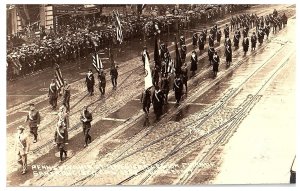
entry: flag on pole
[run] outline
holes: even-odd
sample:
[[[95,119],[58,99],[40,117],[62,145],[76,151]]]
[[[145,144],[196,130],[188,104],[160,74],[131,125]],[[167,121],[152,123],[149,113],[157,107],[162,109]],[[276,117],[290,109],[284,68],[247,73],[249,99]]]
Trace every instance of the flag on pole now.
[[[58,89],[61,88],[64,84],[64,82],[61,71],[59,66],[57,66],[55,70],[55,82]]]
[[[118,11],[114,12],[116,11],[113,11],[114,14],[116,19],[116,27],[117,37],[117,41],[121,42],[119,43],[121,44],[123,40],[122,27],[120,20]]]
[[[148,54],[144,54],[145,58],[145,90],[153,86],[152,79],[151,71],[150,68],[149,59],[147,55]]]
[[[175,65],[175,69],[177,74],[180,73],[182,65],[180,56],[178,48],[176,36],[175,38],[175,46],[176,56]]]
[[[98,72],[103,69],[103,65],[101,59],[100,59],[98,54],[97,53],[96,51],[93,56],[91,57],[93,57],[93,61],[92,64],[97,71]]]

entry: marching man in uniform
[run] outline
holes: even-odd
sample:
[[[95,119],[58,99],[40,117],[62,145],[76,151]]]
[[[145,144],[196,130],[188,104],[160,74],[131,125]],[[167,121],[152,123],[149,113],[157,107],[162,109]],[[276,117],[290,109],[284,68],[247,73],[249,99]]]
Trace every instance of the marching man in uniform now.
[[[190,69],[191,73],[191,77],[193,77],[195,74],[196,69],[197,71],[197,66],[198,60],[197,55],[195,49],[192,53],[191,58],[191,62],[190,60],[191,64],[191,68]]]
[[[34,138],[33,143],[36,143],[37,141],[38,131],[38,127],[40,123],[40,116],[39,111],[35,109],[34,105],[33,103],[29,105],[30,107],[30,111],[28,113],[27,117],[26,122],[28,122],[30,130],[30,133],[33,134]]]
[[[141,102],[143,105],[143,111],[145,112],[146,116],[146,118],[148,118],[150,106],[151,104],[151,93],[150,89],[152,88],[149,88],[145,90],[142,94],[141,98]]]
[[[68,84],[68,83],[65,79],[63,89],[63,105],[65,105],[68,113],[69,111],[70,113],[70,95],[71,97],[70,92],[71,87],[70,89],[70,84]]]
[[[192,42],[193,45],[193,49],[194,48],[197,46],[198,36],[196,32],[193,34],[192,40],[193,44]]]
[[[164,103],[164,97],[163,93],[159,88],[159,86],[155,86],[155,91],[153,93],[152,97],[152,101],[154,112],[156,116],[156,120],[158,121],[159,120],[161,115],[162,115],[162,111]]]
[[[176,103],[177,104],[179,104],[180,100],[181,100],[183,88],[183,84],[182,80],[178,74],[177,74],[175,79],[174,82],[173,89],[175,93]]]
[[[217,53],[218,52],[214,52],[213,61],[213,69],[214,77],[218,76],[217,75],[219,65],[220,59]]]
[[[255,50],[257,41],[257,37],[254,31],[251,37],[251,49],[254,50]]]
[[[230,66],[230,64],[232,61],[232,53],[231,46],[227,45],[226,45],[225,49],[225,53],[227,66]]]
[[[98,76],[99,82],[99,89],[101,93],[102,97],[105,93],[106,81],[105,74],[103,70],[102,69]]]
[[[27,155],[29,151],[29,146],[28,135],[24,132],[24,128],[23,126],[19,126],[17,129],[18,131],[16,136],[15,147],[15,151],[17,152],[18,158],[18,162],[21,163],[22,167],[22,175],[26,173],[27,171]]]
[[[84,147],[88,146],[88,140],[90,144],[91,142],[91,135],[90,137],[89,132],[91,128],[91,121],[93,120],[92,115],[88,110],[88,107],[86,106],[84,106],[82,111],[81,114],[80,120],[81,120],[83,127],[83,131],[85,138],[85,143]]]
[[[242,44],[243,45],[244,55],[246,55],[247,51],[248,53],[249,45],[249,39],[246,35],[246,37],[244,37]]]
[[[85,81],[87,86],[87,90],[88,90],[90,96],[92,96],[94,92],[94,86],[95,82],[93,74],[91,69],[90,68],[86,76],[86,81]]]
[[[63,155],[64,153],[66,159],[67,155],[67,151],[65,149],[65,144],[67,141],[66,130],[66,126],[65,126],[63,121],[58,121],[58,122],[54,137],[55,145],[56,143],[58,150],[59,148],[60,156],[60,160],[62,163],[63,159]]]
[[[48,95],[49,99],[49,102],[52,107],[53,110],[56,109],[57,105],[58,91],[54,78],[51,83],[50,83]]]
[[[118,66],[113,66],[110,71],[111,79],[113,87],[113,89],[116,89],[117,85],[118,71],[117,70]]]
[[[217,41],[219,45],[221,41],[221,39],[222,33],[220,29],[220,27],[217,32]]]

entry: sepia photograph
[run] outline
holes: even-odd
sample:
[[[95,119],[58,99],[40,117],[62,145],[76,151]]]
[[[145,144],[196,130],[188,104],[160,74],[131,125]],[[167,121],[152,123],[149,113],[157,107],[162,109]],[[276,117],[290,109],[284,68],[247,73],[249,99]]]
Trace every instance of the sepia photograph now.
[[[6,58],[6,88],[6,119],[5,160],[6,187],[35,187],[140,186],[179,186],[279,184],[285,186],[296,185],[296,34],[296,4],[211,4],[199,0],[199,4],[145,4],[28,4],[5,4]]]

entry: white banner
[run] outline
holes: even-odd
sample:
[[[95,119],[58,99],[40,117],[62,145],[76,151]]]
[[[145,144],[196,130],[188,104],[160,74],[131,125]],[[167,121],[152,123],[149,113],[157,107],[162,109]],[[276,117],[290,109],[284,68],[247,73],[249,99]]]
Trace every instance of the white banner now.
[[[145,59],[145,90],[153,86],[152,81],[152,77],[150,67],[149,60],[146,53],[145,55],[144,53]]]

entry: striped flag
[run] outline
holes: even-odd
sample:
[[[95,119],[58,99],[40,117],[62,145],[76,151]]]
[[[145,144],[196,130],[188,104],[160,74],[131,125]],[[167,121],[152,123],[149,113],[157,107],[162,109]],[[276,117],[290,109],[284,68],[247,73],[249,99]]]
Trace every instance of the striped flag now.
[[[95,52],[93,56],[93,62],[92,63],[95,69],[99,72],[103,69],[103,65],[101,59],[100,59],[98,54]]]
[[[64,82],[61,71],[59,67],[56,67],[55,72],[55,78],[56,82],[55,82],[58,89],[62,87],[64,84]]]
[[[145,90],[153,86],[152,79],[151,71],[150,68],[149,59],[147,55],[148,54],[144,54],[145,58]]]
[[[116,19],[116,27],[117,37],[117,41],[121,42],[119,43],[121,44],[123,40],[122,27],[120,20],[118,11],[114,12],[116,11],[113,11],[114,14]]]

